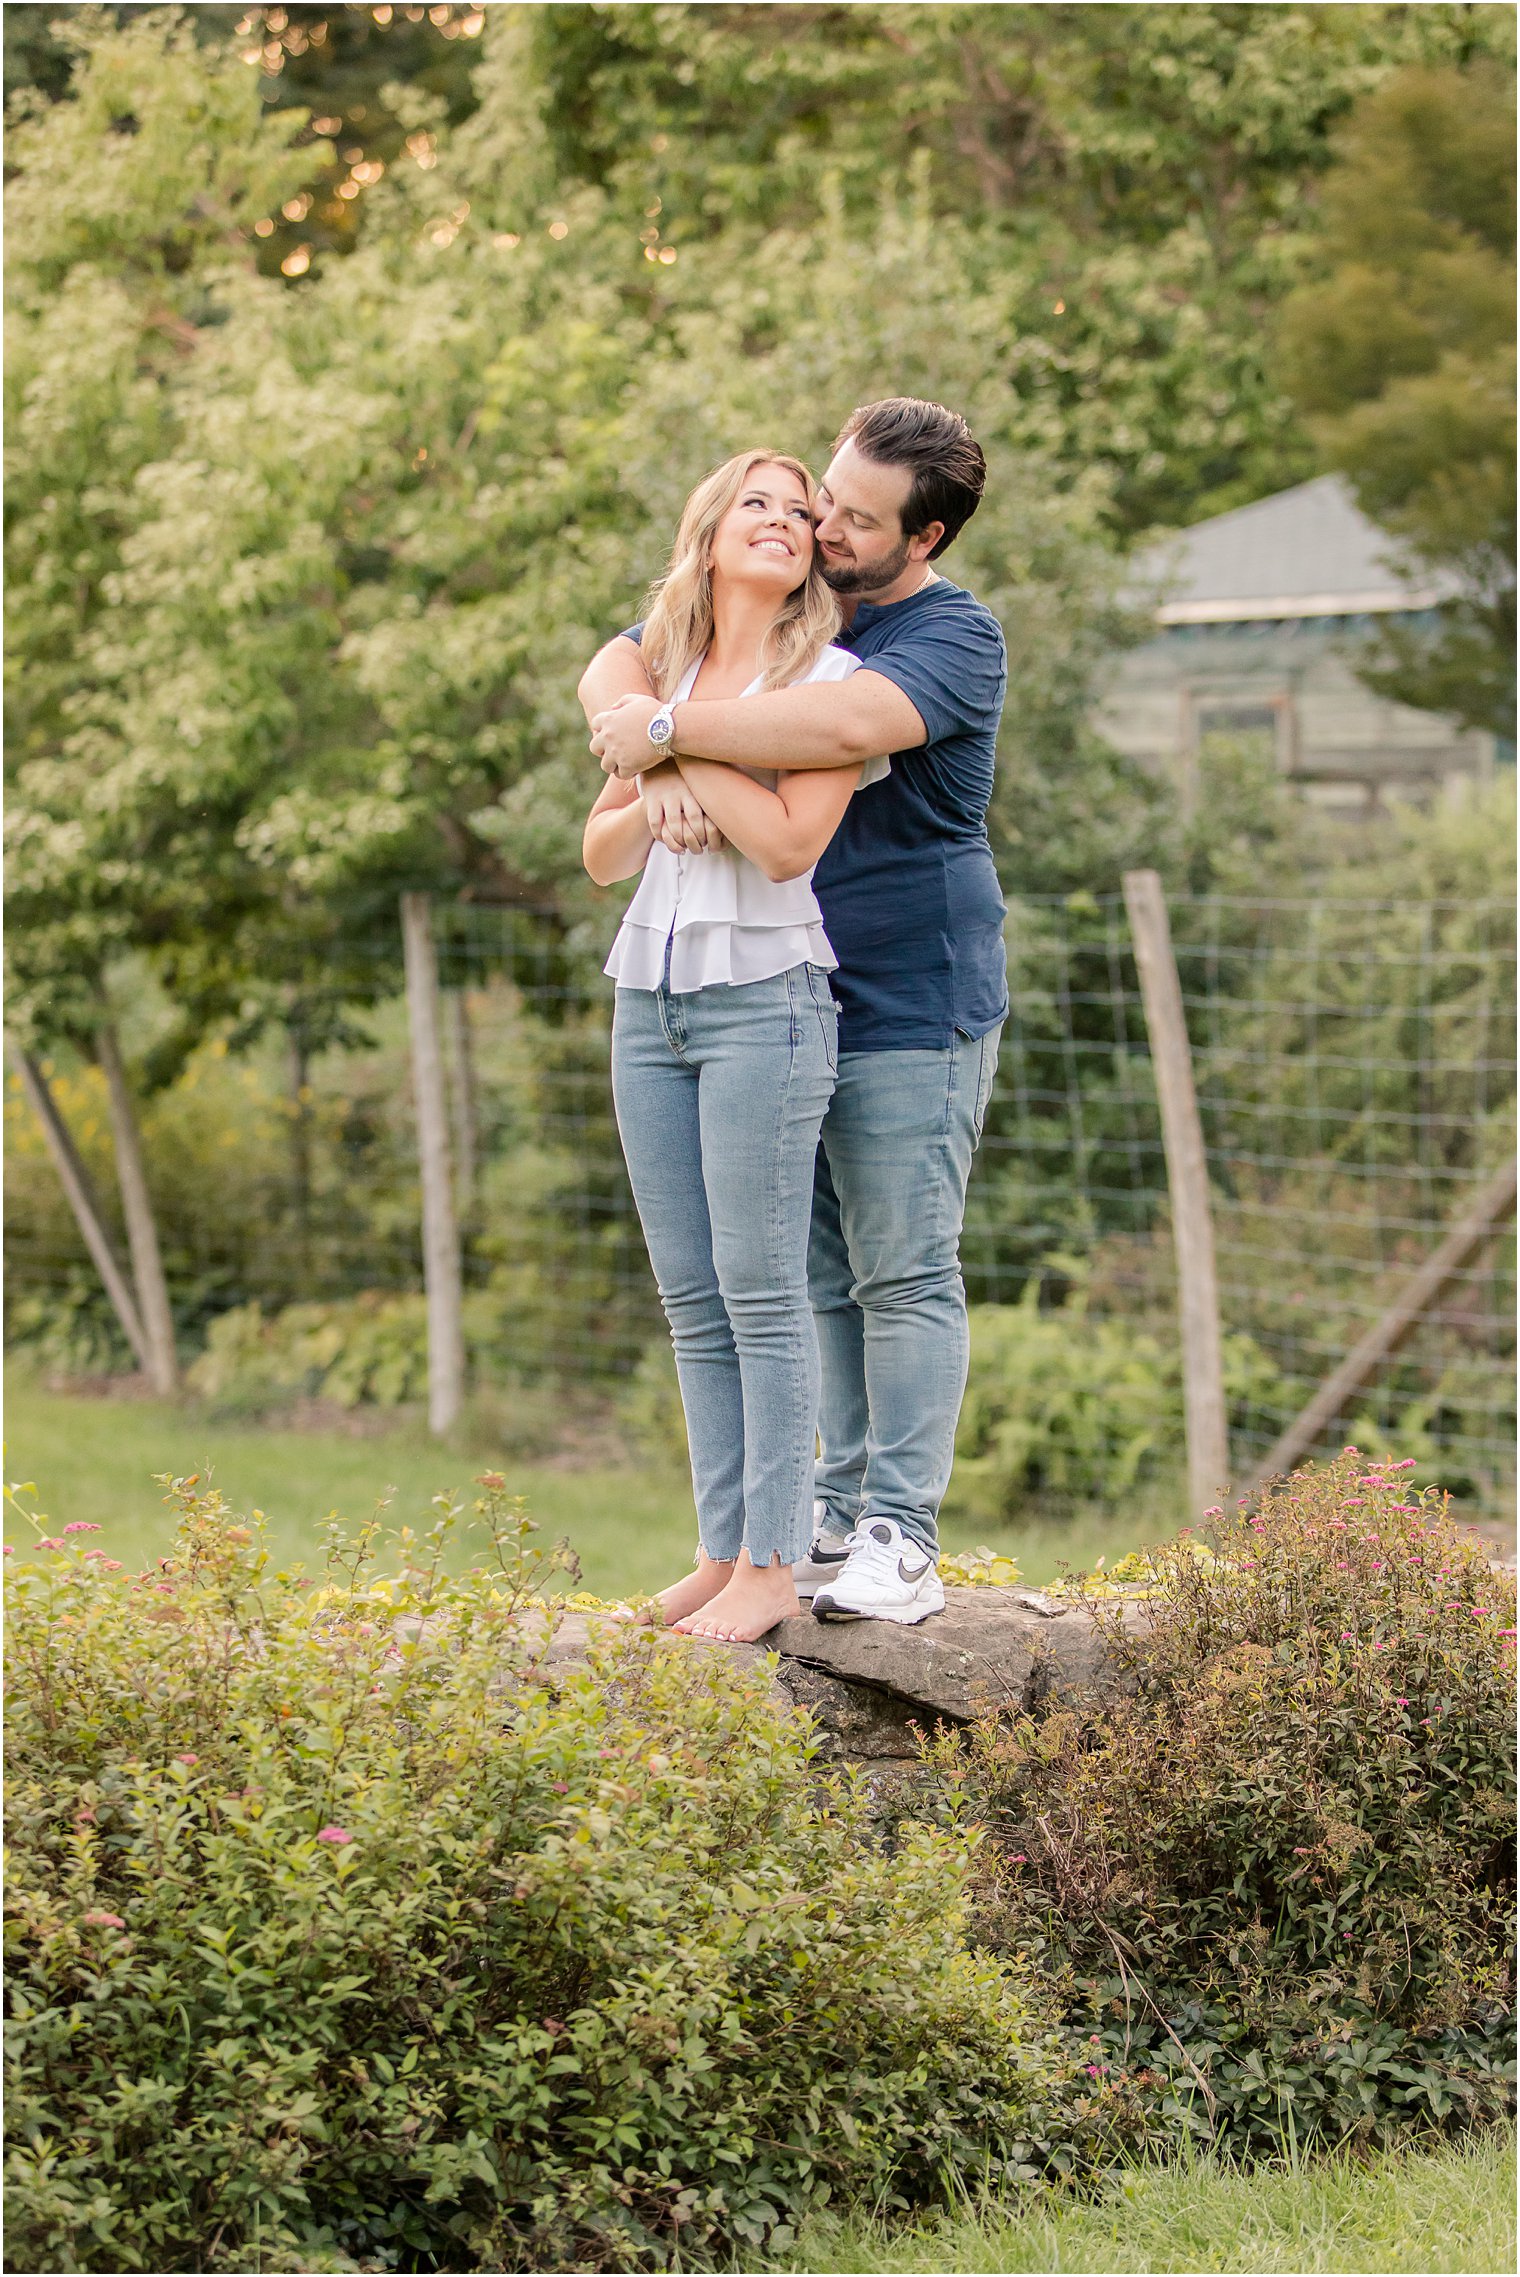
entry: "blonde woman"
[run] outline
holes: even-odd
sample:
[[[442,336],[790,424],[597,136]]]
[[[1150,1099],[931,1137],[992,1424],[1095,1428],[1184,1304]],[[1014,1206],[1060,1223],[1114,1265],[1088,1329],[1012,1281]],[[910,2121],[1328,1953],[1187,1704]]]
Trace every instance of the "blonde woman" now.
[[[609,779],[585,827],[583,862],[599,885],[644,873],[605,968],[617,980],[611,1064],[620,1137],[677,1359],[701,1538],[697,1566],[657,1599],[669,1626],[723,1640],[752,1640],[799,1609],[791,1566],[808,1546],[820,1364],[807,1284],[808,1239],[819,1128],[837,1079],[837,1015],[826,976],[835,964],[809,878],[859,783],[886,773],[886,761],[793,773],[749,770],[681,757],[679,768],[716,831],[705,852],[680,852],[653,837],[638,782]],[[669,569],[649,600],[641,647],[663,708],[650,728],[651,764],[664,755],[669,705],[691,698],[733,698],[790,684],[847,679],[856,660],[830,644],[841,619],[814,552],[814,483],[795,458],[757,449],[729,459],[694,489],[681,518]]]

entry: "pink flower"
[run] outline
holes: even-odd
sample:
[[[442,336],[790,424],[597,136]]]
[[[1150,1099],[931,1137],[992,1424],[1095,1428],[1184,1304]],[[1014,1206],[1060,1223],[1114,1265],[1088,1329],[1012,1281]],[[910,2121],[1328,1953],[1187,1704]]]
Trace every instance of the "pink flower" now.
[[[67,1524],[63,1530],[65,1536],[102,1530],[98,1523],[84,1521],[74,1521]]]
[[[1027,1854],[1013,1854],[1012,1863],[1023,1863],[1028,1862]]]
[[[1388,1467],[1394,1470],[1402,1470],[1417,1467],[1417,1458],[1406,1458]]]
[[[1396,1696],[1395,1703],[1402,1706],[1410,1704],[1408,1697],[1404,1696]]]
[[[1364,1498],[1358,1497],[1347,1498],[1346,1507],[1364,1507]]]
[[[1354,1641],[1354,1632],[1341,1632],[1340,1641]]]
[[[1353,1445],[1348,1445],[1342,1449],[1344,1455],[1355,1455],[1360,1451]]]
[[[185,1752],[176,1756],[175,1761],[188,1767],[193,1766],[200,1760],[195,1752]]]
[[[126,1927],[124,1919],[116,1914],[102,1910],[92,1910],[81,1916],[85,1925],[100,1926],[122,1929]]]
[[[1215,1517],[1223,1514],[1222,1506],[1210,1506],[1202,1513],[1206,1517]]]
[[[15,1545],[6,1543],[3,1547],[3,1554],[6,1556],[17,1554]]]
[[[1293,1855],[1301,1856],[1310,1854],[1308,1846],[1294,1846]]]
[[[57,1537],[45,1537],[40,1540],[38,1547],[45,1550],[59,1550],[63,1545],[61,1538]]]
[[[1480,1617],[1486,1615],[1490,1609],[1485,1606],[1474,1605],[1470,1610],[1472,1617]]]
[[[343,1846],[351,1843],[354,1838],[348,1831],[337,1825],[328,1825],[319,1831],[316,1839],[337,1846]]]

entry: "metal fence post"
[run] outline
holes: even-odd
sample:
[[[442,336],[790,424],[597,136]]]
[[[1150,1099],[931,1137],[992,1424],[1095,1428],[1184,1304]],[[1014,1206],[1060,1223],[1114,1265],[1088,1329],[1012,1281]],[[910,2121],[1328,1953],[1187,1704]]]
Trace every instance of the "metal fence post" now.
[[[1207,1164],[1180,986],[1160,876],[1153,869],[1127,872],[1123,880],[1156,1079],[1172,1213],[1179,1296],[1190,1505],[1195,1515],[1223,1495],[1230,1479],[1215,1257]]]
[[[432,936],[429,896],[407,892],[400,903],[422,1197],[424,1266],[428,1337],[429,1423],[434,1434],[444,1434],[460,1415],[464,1385],[461,1261],[451,1176],[446,1093],[440,1035],[437,960]]]

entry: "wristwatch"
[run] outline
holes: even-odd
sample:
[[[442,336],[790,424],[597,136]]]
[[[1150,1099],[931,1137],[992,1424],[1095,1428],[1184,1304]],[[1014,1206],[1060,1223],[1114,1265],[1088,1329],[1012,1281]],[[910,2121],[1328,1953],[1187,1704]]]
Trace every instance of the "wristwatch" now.
[[[662,706],[650,719],[647,730],[648,739],[654,751],[662,756],[668,752],[674,741],[675,727],[672,707],[668,704]]]

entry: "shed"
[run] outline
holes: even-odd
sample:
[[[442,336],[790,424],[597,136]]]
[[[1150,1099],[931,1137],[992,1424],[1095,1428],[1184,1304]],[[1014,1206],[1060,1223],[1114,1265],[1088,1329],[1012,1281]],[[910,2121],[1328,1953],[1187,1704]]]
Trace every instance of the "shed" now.
[[[1146,765],[1173,774],[1190,804],[1206,789],[1209,738],[1220,734],[1261,738],[1282,774],[1312,803],[1352,820],[1368,817],[1390,796],[1423,800],[1489,774],[1496,760],[1496,738],[1375,695],[1356,675],[1353,660],[1380,622],[1427,620],[1449,589],[1430,576],[1397,565],[1393,541],[1361,512],[1345,482],[1331,474],[1215,517],[1142,550],[1133,563],[1132,591],[1155,608],[1154,636],[1117,658],[1100,694],[1097,723],[1109,740]]]

